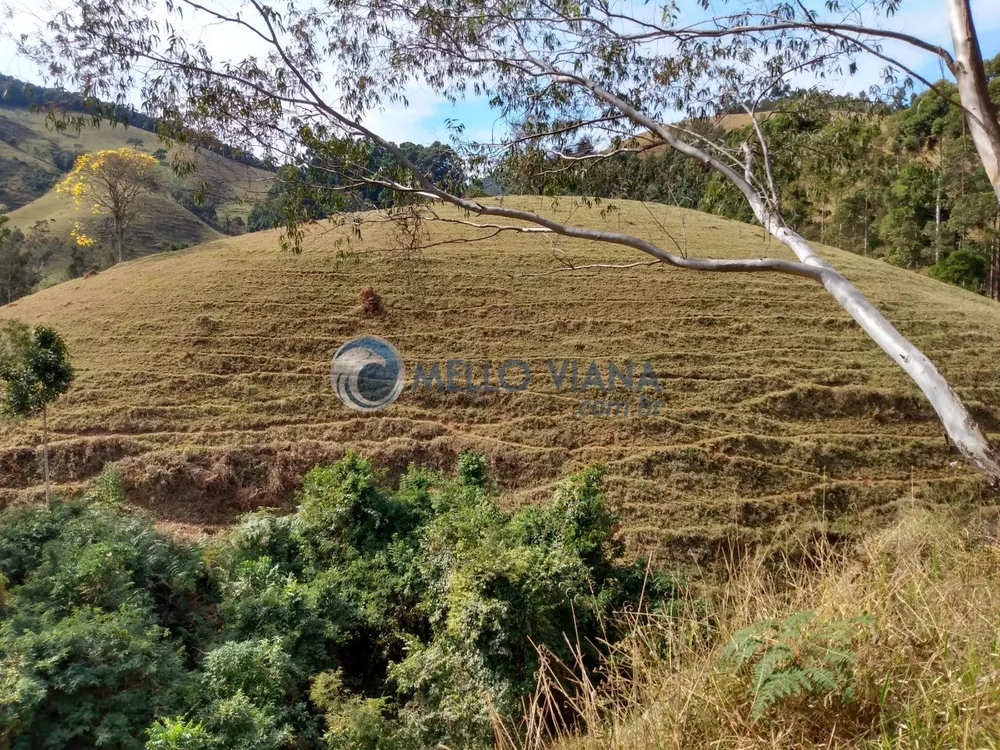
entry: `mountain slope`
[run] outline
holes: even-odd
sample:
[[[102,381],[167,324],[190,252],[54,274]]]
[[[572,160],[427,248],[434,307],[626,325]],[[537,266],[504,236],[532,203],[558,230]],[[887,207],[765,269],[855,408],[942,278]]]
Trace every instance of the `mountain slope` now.
[[[770,275],[706,275],[663,267],[554,273],[554,254],[579,264],[633,260],[634,254],[601,245],[509,233],[475,244],[441,242],[469,236],[470,229],[452,224],[430,227],[423,261],[405,261],[389,251],[400,242],[384,224],[366,224],[345,255],[346,228],[316,229],[299,257],[280,251],[277,232],[264,232],[125,263],[95,276],[52,287],[4,308],[1,314],[54,325],[65,334],[79,375],[75,387],[52,411],[55,481],[70,488],[96,473],[104,460],[121,459],[122,475],[164,522],[195,531],[225,522],[246,508],[286,501],[301,469],[353,446],[396,473],[412,460],[451,467],[455,452],[472,447],[487,454],[511,504],[544,497],[563,473],[598,460],[609,466],[608,492],[623,504],[629,541],[675,563],[691,563],[734,534],[751,539],[810,530],[827,522],[849,531],[860,518],[880,516],[896,504],[979,493],[979,482],[952,453],[930,408],[909,380],[818,287],[800,279]],[[993,436],[1000,434],[1000,372],[994,366],[1000,335],[1000,310],[988,300],[909,272],[833,249],[822,249],[941,368]],[[330,358],[343,342],[361,334],[383,335],[401,351],[411,378],[417,361],[525,359],[538,375],[525,392],[476,394],[407,389],[391,407],[363,415],[341,406],[328,383]],[[753,227],[682,209],[622,202],[611,212],[536,197],[509,200],[593,226],[613,226],[672,245],[663,232],[685,239],[691,255],[726,257],[789,255]],[[580,417],[580,403],[601,395],[556,391],[545,369],[547,359],[580,359],[581,373],[595,359],[606,377],[608,360],[653,363],[665,406],[654,417]],[[0,431],[1,492],[9,503],[36,493],[39,425],[29,421]],[[357,309],[357,289],[373,285],[389,311],[383,318],[365,318]]]
[[[52,237],[65,238],[78,220],[92,236],[99,236],[103,218],[94,216],[87,209],[77,210],[70,198],[55,193],[54,186],[71,167],[76,154],[130,146],[151,155],[164,147],[155,134],[132,127],[87,127],[78,132],[58,132],[48,127],[45,113],[10,107],[0,107],[0,203],[10,210],[11,225],[27,230],[38,221],[46,221]],[[218,227],[228,218],[248,216],[253,204],[264,197],[274,176],[268,172],[235,162],[208,150],[192,151],[176,146],[164,152],[159,171],[160,190],[149,199],[149,209],[136,228],[130,243],[139,256],[182,244],[197,244],[224,237]],[[178,196],[192,197],[204,184],[205,204],[215,207],[217,219],[214,228],[179,201]],[[51,260],[45,270],[50,282],[64,279],[68,256],[64,254]],[[184,177],[175,176],[169,165],[177,155],[192,159],[196,166],[193,173]]]
[[[127,244],[141,255],[164,250],[173,243],[192,245],[219,239],[224,236],[162,191],[145,197],[146,209],[133,228]],[[26,231],[38,221],[46,222],[50,235],[67,239],[76,222],[80,222],[89,236],[101,237],[102,217],[95,217],[86,208],[77,209],[71,199],[53,189],[39,198],[9,214],[11,225]],[[46,276],[50,281],[60,281],[66,278],[65,273],[69,258],[68,254],[62,253],[46,264]],[[109,240],[102,248],[107,256],[107,264],[111,264],[111,245]]]

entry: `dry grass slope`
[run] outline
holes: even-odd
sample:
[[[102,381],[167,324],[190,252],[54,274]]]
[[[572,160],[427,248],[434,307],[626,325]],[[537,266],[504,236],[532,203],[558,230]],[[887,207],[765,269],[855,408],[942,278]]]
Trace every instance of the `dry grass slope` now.
[[[556,253],[577,263],[632,260],[630,252],[587,243],[508,234],[477,244],[436,244],[468,235],[469,229],[446,224],[432,228],[424,261],[411,264],[393,255],[396,239],[383,225],[366,225],[345,259],[336,243],[348,230],[315,231],[300,257],[280,251],[276,231],[222,240],[189,250],[145,258],[37,293],[4,309],[1,314],[54,325],[65,333],[79,376],[74,388],[53,410],[55,478],[69,490],[95,474],[105,460],[119,459],[126,480],[165,523],[194,532],[224,523],[246,507],[286,502],[299,471],[354,446],[396,472],[413,460],[451,468],[455,453],[471,447],[486,453],[512,504],[545,497],[563,473],[598,460],[610,467],[609,491],[623,505],[630,542],[675,565],[711,560],[724,540],[789,539],[830,526],[834,534],[889,514],[894,505],[979,495],[980,483],[951,453],[935,417],[914,386],[819,288],[797,278],[766,275],[702,275],[667,268],[553,273]],[[330,357],[343,341],[363,333],[384,335],[400,349],[412,374],[415,360],[523,358],[544,373],[546,358],[653,361],[667,402],[656,418],[581,418],[573,413],[581,396],[555,392],[547,377],[535,379],[529,392],[485,395],[406,391],[393,406],[375,414],[359,414],[342,407],[327,382]],[[881,263],[827,248],[822,249],[936,362],[994,436],[1000,434],[1000,372],[994,366],[1000,332],[999,310],[984,298]],[[671,245],[664,232],[686,240],[690,254],[732,257],[787,253],[749,226],[681,209],[622,202],[617,213],[538,198],[511,199],[591,226],[610,225]],[[6,503],[37,495],[39,425],[31,422],[0,430],[0,491]],[[358,288],[373,285],[389,312],[379,319],[362,316],[356,308]]]

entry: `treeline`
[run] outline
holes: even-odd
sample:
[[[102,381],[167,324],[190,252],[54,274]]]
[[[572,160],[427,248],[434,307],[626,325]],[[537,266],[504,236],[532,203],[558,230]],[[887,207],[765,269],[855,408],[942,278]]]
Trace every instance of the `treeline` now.
[[[769,147],[773,176],[781,198],[781,213],[793,228],[810,238],[928,274],[1000,300],[1000,215],[997,200],[958,108],[945,99],[958,100],[954,85],[944,80],[905,103],[887,106],[799,91],[771,103],[773,109],[759,117]],[[665,147],[641,153],[619,153],[600,160],[568,161],[530,147],[510,154],[497,175],[508,193],[559,194],[651,201],[693,208],[748,222],[755,221],[743,195],[723,177]],[[750,124],[721,134],[718,121],[687,122],[686,127],[723,144],[741,156],[744,142],[755,152],[759,182],[765,185],[762,150]],[[1000,55],[985,64],[993,99],[1000,104]],[[576,156],[596,153],[592,142],[585,138],[567,148]],[[606,151],[643,145],[640,140],[614,143]]]
[[[43,747],[97,747],[158,750],[314,748],[397,750],[421,747],[492,748],[495,715],[516,721],[544,666],[558,678],[562,664],[600,683],[595,667],[622,635],[614,612],[639,606],[661,620],[673,614],[681,598],[673,581],[639,563],[622,564],[616,516],[601,492],[601,471],[589,468],[564,481],[549,504],[509,512],[500,508],[482,456],[462,455],[456,478],[412,467],[392,492],[369,463],[353,455],[306,475],[297,512],[283,517],[258,511],[210,542],[181,547],[155,531],[150,519],[128,504],[115,470],[109,467],[82,500],[7,509],[0,520],[0,745],[15,750]]]
[[[394,207],[407,199],[406,195],[379,183],[400,182],[409,183],[409,176],[390,152],[382,147],[371,147],[341,139],[317,140],[298,164],[280,167],[265,200],[253,207],[247,222],[247,231],[257,231],[290,224],[294,221],[322,219],[341,211],[353,211]],[[461,193],[467,189],[470,183],[462,158],[450,146],[436,142],[427,146],[404,141],[399,147],[406,157],[438,186]]]
[[[51,236],[47,221],[39,221],[26,233],[18,228],[11,229],[8,225],[9,218],[0,213],[0,304],[7,304],[32,292],[41,279],[41,272],[46,263],[65,246],[66,240]],[[88,269],[84,269],[75,275],[81,275]]]
[[[80,94],[31,84],[0,73],[0,105],[15,107],[36,107],[63,112],[98,115],[111,121],[169,137],[176,137],[165,124],[132,108],[90,101]],[[205,133],[183,133],[184,140],[191,145],[209,150],[233,161],[264,170],[273,171],[275,167],[272,162],[261,159],[251,152],[220,142],[217,138]]]

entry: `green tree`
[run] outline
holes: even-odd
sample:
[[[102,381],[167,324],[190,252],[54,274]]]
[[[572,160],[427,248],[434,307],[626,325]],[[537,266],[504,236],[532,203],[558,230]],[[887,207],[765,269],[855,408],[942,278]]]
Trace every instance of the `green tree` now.
[[[33,257],[23,233],[19,230],[12,230],[7,227],[8,217],[0,213],[0,298],[7,304],[31,292],[39,281],[39,275],[35,267]]]
[[[18,321],[6,321],[0,332],[0,379],[5,385],[0,407],[5,414],[20,418],[27,418],[41,413],[43,434],[43,464],[46,504],[50,504],[50,491],[47,414],[48,406],[69,389],[74,373],[68,359],[67,349],[61,337],[53,329],[43,326],[30,327]]]
[[[1000,209],[982,163],[976,157],[974,145],[968,136],[961,136],[948,141],[944,144],[941,170],[944,175],[944,186],[948,204],[947,231],[957,239],[959,248],[982,253],[986,261],[986,278],[983,290],[991,299],[1000,300]]]
[[[807,151],[809,155],[804,170],[804,180],[810,183],[825,182],[828,194],[834,207],[830,219],[832,239],[846,249],[866,255],[878,244],[877,223],[884,212],[885,190],[895,170],[890,158],[890,150],[883,134],[883,111],[871,105],[864,105],[857,109],[851,103],[846,103],[814,136]]]
[[[933,237],[934,206],[937,177],[935,172],[918,162],[911,162],[904,165],[887,193],[887,210],[879,226],[879,233],[887,245],[886,257],[892,262],[915,270],[926,261],[926,250],[930,245],[929,226]]]

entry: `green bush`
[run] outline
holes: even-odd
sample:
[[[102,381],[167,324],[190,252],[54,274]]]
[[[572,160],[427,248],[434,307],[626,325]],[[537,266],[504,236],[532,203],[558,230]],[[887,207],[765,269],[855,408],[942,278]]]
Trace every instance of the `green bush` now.
[[[217,739],[210,734],[201,723],[186,720],[182,718],[165,718],[157,720],[147,731],[148,740],[145,747],[149,750],[209,750],[217,745]]]
[[[601,469],[588,469],[565,480],[549,505],[509,512],[500,507],[483,456],[462,455],[456,478],[412,467],[393,492],[369,462],[351,453],[337,463],[312,470],[304,479],[297,512],[285,517],[255,512],[204,547],[179,548],[154,530],[148,518],[128,507],[118,474],[109,468],[80,501],[57,502],[52,507],[11,510],[0,516],[0,570],[9,582],[0,589],[0,660],[3,664],[0,740],[18,747],[106,746],[156,749],[321,747],[366,750],[438,746],[476,748],[492,745],[492,711],[514,718],[536,686],[540,648],[570,663],[576,658],[568,643],[580,643],[587,663],[597,663],[602,645],[616,641],[611,613],[640,597],[667,612],[676,590],[671,579],[622,562],[616,515],[601,492]]]
[[[956,250],[930,268],[930,275],[937,280],[956,285],[981,294],[983,292],[987,276],[987,266],[985,257],[978,253],[967,250]]]
[[[81,747],[141,748],[141,731],[158,713],[178,710],[185,686],[181,655],[169,635],[142,606],[131,604],[110,612],[89,606],[78,607],[64,617],[50,613],[18,612],[15,592],[15,614],[0,627],[0,659],[3,665],[0,678],[0,742],[8,742],[13,749]]]

